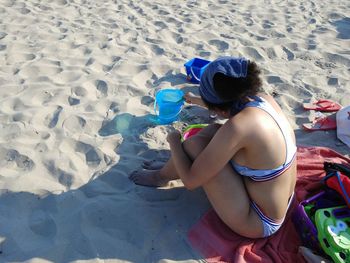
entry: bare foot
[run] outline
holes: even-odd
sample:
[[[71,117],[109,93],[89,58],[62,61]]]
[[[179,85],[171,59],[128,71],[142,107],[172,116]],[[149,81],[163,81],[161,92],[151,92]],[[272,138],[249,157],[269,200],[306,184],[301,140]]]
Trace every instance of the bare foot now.
[[[147,161],[143,162],[142,167],[149,170],[160,170],[165,164],[167,160],[153,160],[151,161]]]
[[[129,179],[133,181],[135,184],[139,185],[157,187],[166,186],[170,180],[166,179],[165,179],[160,176],[160,170],[153,170],[141,169],[143,170],[134,171],[129,177]]]

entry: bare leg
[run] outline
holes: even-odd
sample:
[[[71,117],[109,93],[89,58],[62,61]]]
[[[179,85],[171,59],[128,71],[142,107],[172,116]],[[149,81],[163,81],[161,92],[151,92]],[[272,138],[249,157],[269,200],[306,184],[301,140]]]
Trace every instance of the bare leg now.
[[[243,179],[235,173],[233,169],[227,164],[220,172],[203,186],[203,188],[211,204],[216,212],[226,225],[227,225],[235,232],[243,236],[254,238],[258,238],[263,236],[263,228],[261,220],[253,209],[251,209],[250,200],[245,187]],[[167,184],[169,180],[179,179],[171,159],[170,159],[161,170],[145,170],[136,172],[129,177],[137,184],[156,186]],[[190,138],[184,142],[184,148],[187,154],[194,160],[207,145],[220,126],[216,124],[214,124],[207,127],[195,136]]]
[[[220,172],[205,184],[202,186],[212,206],[218,215],[223,221],[227,225],[235,232],[243,236],[251,238],[259,238],[263,236],[263,228],[261,220],[253,208],[251,210],[250,199],[246,190],[244,182],[241,176],[235,173],[231,166],[228,163]],[[195,159],[207,145],[211,141],[204,137],[184,143],[184,148],[188,155],[193,159]]]
[[[130,181],[131,180],[136,184],[140,185],[158,187],[167,185],[169,181],[179,179],[179,177],[177,174],[171,158],[159,169],[144,169],[133,172],[129,177]]]
[[[212,206],[218,215],[226,225],[227,225],[235,232],[243,236],[251,238],[258,238],[263,237],[263,226],[261,220],[255,211],[256,210],[251,209],[250,199],[248,195],[242,178],[233,171],[232,167],[226,165],[224,169],[220,171],[220,173],[203,186],[203,188]]]
[[[167,162],[158,168],[154,169],[151,167],[146,165],[146,168],[144,165],[144,169],[133,172],[129,177],[134,183],[139,185],[159,187],[160,186],[166,186],[169,181],[179,179],[179,177],[177,174],[171,158]],[[186,140],[184,144],[190,143],[192,141],[201,140],[205,139],[208,143],[221,125],[214,124],[206,127],[194,136]],[[160,165],[158,161],[158,165]]]

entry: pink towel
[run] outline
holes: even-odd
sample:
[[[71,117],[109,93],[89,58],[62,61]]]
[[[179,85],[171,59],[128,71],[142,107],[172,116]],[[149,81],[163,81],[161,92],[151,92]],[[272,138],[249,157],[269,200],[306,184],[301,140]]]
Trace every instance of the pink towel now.
[[[334,151],[328,148],[322,147],[298,147],[297,157],[298,167],[298,171],[296,189],[296,199],[286,216],[286,220],[280,230],[271,237],[263,239],[249,239],[238,235],[231,231],[219,218],[213,210],[208,211],[200,220],[198,223],[191,228],[188,234],[189,240],[193,247],[199,251],[208,262],[221,262],[225,263],[238,262],[236,263],[247,262],[251,263],[258,262],[272,262],[276,263],[295,262],[305,262],[304,258],[298,253],[298,248],[302,244],[291,220],[292,211],[299,201],[303,200],[312,193],[320,189],[321,185],[320,180],[325,174],[323,167],[324,161],[342,163],[350,163],[349,159]]]

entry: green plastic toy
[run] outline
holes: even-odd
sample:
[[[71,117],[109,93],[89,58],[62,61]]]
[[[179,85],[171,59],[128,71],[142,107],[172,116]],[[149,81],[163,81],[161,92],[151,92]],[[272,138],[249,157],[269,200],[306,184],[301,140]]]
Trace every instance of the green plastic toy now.
[[[307,215],[311,221],[311,222],[315,224],[315,213],[317,210],[315,208],[314,204],[307,204],[309,205],[305,205],[304,208],[305,211]]]
[[[346,206],[338,206],[336,207],[321,209],[317,210],[315,214],[315,220],[316,226],[318,233],[318,239],[325,253],[329,255],[335,263],[346,263],[350,262],[350,209]]]
[[[182,141],[183,141],[199,132],[202,129],[207,126],[209,125],[207,124],[193,124],[191,125],[190,125],[183,131],[182,136]]]

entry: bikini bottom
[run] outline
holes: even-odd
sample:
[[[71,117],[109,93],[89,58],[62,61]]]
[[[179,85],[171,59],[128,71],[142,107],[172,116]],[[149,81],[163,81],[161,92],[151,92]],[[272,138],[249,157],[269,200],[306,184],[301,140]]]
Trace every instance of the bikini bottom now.
[[[263,213],[260,209],[255,202],[251,201],[251,207],[256,211],[262,222],[263,226],[263,232],[264,230],[263,236],[266,237],[270,236],[278,231],[281,226],[283,223],[285,218],[282,219],[277,221],[268,217],[265,215]],[[293,193],[289,200],[287,210],[288,210],[293,200],[294,196],[294,191]]]

